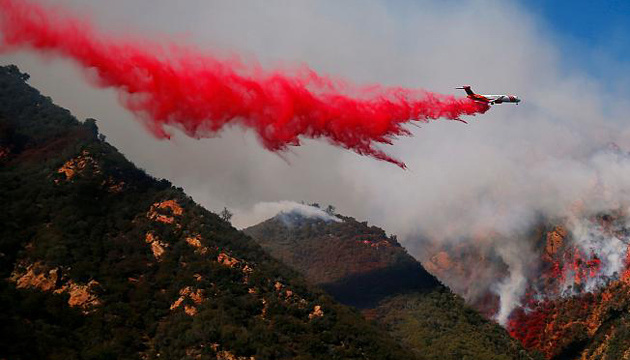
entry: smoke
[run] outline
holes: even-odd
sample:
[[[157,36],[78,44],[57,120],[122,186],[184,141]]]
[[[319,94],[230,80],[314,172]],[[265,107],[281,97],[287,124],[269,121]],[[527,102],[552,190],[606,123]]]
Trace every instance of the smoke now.
[[[254,205],[252,209],[246,212],[237,213],[232,222],[235,227],[239,228],[246,227],[246,225],[251,225],[253,220],[255,224],[276,216],[277,216],[289,226],[295,216],[300,217],[318,219],[325,221],[332,221],[339,222],[343,220],[317,207],[290,201],[281,201],[277,202],[265,202]]]
[[[524,269],[521,262],[516,261],[512,264],[508,264],[508,276],[500,280],[495,285],[495,291],[499,296],[499,310],[495,317],[499,324],[506,325],[509,316],[514,308],[519,305],[522,297],[524,295],[527,284],[527,279],[524,275]],[[504,259],[511,260],[517,258],[517,254],[503,254]]]
[[[626,215],[619,215],[619,219],[611,224],[604,225],[600,222],[589,219],[572,219],[570,223],[571,239],[579,251],[579,263],[588,265],[586,269],[575,266],[564,274],[563,295],[571,295],[581,292],[592,292],[605,286],[611,280],[618,280],[628,264],[626,264],[626,256],[630,240],[628,236],[629,230],[626,225]]]
[[[595,291],[607,285],[610,281],[619,279],[626,266],[626,253],[630,242],[627,211],[630,201],[624,181],[630,180],[630,156],[611,144],[572,159],[553,159],[553,166],[538,164],[529,168],[528,180],[536,182],[529,197],[523,196],[517,204],[504,203],[499,195],[494,205],[486,204],[488,213],[483,205],[476,208],[479,219],[469,219],[469,223],[456,222],[455,226],[428,229],[422,238],[415,237],[416,252],[423,261],[436,263],[429,255],[445,248],[460,268],[469,269],[483,276],[442,276],[445,283],[457,290],[471,303],[482,309],[489,293],[497,294],[498,308],[489,311],[500,324],[506,325],[512,311],[530,299],[543,300]],[[545,254],[549,241],[539,231],[549,224],[566,228],[568,233],[555,244],[557,254]],[[498,194],[493,189],[484,194],[486,202]],[[528,188],[521,184],[518,188],[522,191]],[[438,269],[438,271],[453,272],[446,269]],[[514,199],[513,195],[506,195],[508,199]],[[463,244],[455,247],[447,244]],[[606,213],[607,221],[601,219]],[[556,268],[550,268],[552,262]]]
[[[304,66],[293,75],[287,75],[285,71],[266,72],[257,65],[248,66],[235,59],[223,60],[172,44],[160,46],[154,44],[148,45],[110,38],[96,32],[90,24],[25,0],[1,0],[0,6],[2,10],[1,25],[4,51],[26,47],[67,57],[93,71],[96,84],[102,87],[113,87],[119,89],[124,107],[147,121],[148,128],[159,138],[171,138],[171,133],[165,129],[165,125],[175,126],[193,138],[210,137],[232,122],[255,130],[265,148],[272,151],[286,151],[289,145],[299,146],[301,137],[326,139],[334,144],[405,168],[405,164],[375,147],[377,143],[391,144],[394,137],[411,134],[402,124],[441,118],[463,121],[460,116],[487,112],[490,106],[466,99],[398,87],[385,87],[377,85],[357,87],[344,80],[319,75],[311,69]]]
[[[95,91],[80,81],[81,72],[76,65],[53,58],[44,61],[26,52],[3,57],[3,62],[14,62],[31,74],[31,83],[81,117],[95,117],[106,138],[148,173],[171,180],[207,208],[219,211],[225,206],[233,210],[241,228],[265,219],[251,211],[257,203],[293,199],[334,204],[340,213],[363,219],[394,233],[411,254],[425,262],[442,249],[456,249],[470,255],[462,266],[484,276],[467,278],[466,272],[452,274],[450,284],[472,302],[481,300],[482,290],[501,294],[503,315],[523,301],[523,290],[540,275],[539,255],[526,240],[529,230],[542,219],[563,219],[572,215],[578,203],[586,215],[617,208],[629,202],[630,163],[605,149],[610,142],[630,150],[630,132],[628,128],[627,72],[611,71],[609,75],[619,83],[602,82],[574,65],[576,60],[589,55],[589,49],[566,54],[563,42],[525,7],[514,1],[490,2],[482,0],[451,2],[429,0],[388,2],[379,0],[315,1],[268,0],[263,2],[190,0],[185,5],[165,0],[57,0],[94,15],[99,27],[123,33],[130,27],[161,39],[153,34],[186,34],[187,41],[203,48],[234,50],[243,55],[254,54],[267,69],[280,62],[308,63],[319,73],[343,74],[352,83],[399,84],[408,88],[428,87],[444,93],[461,84],[471,84],[478,93],[514,93],[524,100],[518,107],[502,105],[485,114],[483,121],[464,126],[454,122],[435,122],[420,129],[410,128],[413,138],[402,137],[388,150],[393,158],[404,159],[409,171],[393,171],[392,166],[311,140],[285,154],[286,161],[260,149],[255,134],[228,127],[214,140],[194,141],[174,130],[171,142],[153,140],[120,106],[114,91]],[[625,69],[624,63],[599,69]]]

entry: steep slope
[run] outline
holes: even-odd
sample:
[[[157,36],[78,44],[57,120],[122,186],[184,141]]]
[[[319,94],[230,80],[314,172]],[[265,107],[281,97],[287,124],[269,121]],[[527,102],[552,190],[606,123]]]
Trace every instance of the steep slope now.
[[[595,216],[588,221],[590,227],[588,235],[592,242],[588,251],[577,245],[580,234],[568,231],[566,224],[560,224],[547,231],[539,243],[545,245],[541,250],[540,277],[532,282],[523,300],[524,304],[512,314],[508,327],[512,335],[522,341],[524,346],[541,351],[550,359],[630,359],[630,271],[628,267],[627,245],[630,233],[624,212]],[[620,272],[615,271],[614,265],[621,265]],[[609,249],[602,252],[603,247]]]
[[[464,304],[463,300],[445,288],[399,245],[395,236],[388,237],[382,229],[359,222],[352,218],[337,215],[338,221],[304,217],[298,214],[289,212],[280,214],[273,218],[244,230],[274,256],[305,275],[308,280],[324,288],[339,301],[362,308],[366,317],[374,319],[388,328],[390,332],[407,346],[428,359],[527,359],[532,358],[501,327],[485,319],[479,314]]]
[[[372,308],[384,298],[393,294],[421,290],[431,290],[437,288],[440,284],[436,278],[424,270],[424,268],[400,246],[395,237],[387,237],[383,230],[374,226],[369,227],[366,222],[361,223],[352,218],[339,216],[344,221],[328,221],[320,219],[309,219],[296,214],[283,214],[244,230],[263,247],[286,264],[305,274],[306,278],[324,289],[341,302],[362,308]]]
[[[522,342],[524,347],[541,352],[547,359],[630,359],[630,274],[628,248],[630,236],[626,211],[619,210],[590,216],[578,215],[571,219],[557,219],[553,221],[542,221],[526,236],[519,240],[530,245],[538,259],[528,274],[526,291],[520,300],[520,304],[511,313],[506,326],[512,336]],[[473,259],[487,269],[495,265],[496,259],[475,252],[474,248],[447,248],[434,255],[428,262],[438,275],[458,279],[463,289],[469,284],[473,285],[463,273]],[[489,290],[473,302],[474,306],[492,316],[496,309],[483,304],[478,299],[485,299],[485,303],[498,304],[497,295]],[[492,271],[488,271],[495,276],[494,283],[500,282],[501,277]]]
[[[164,180],[159,181],[138,170],[100,136],[93,120],[81,123],[24,82],[29,77],[11,65],[0,69],[0,202],[3,208],[0,224],[0,295],[3,307],[0,317],[0,359],[181,359],[185,358],[248,359],[412,359],[417,357],[363,319],[358,312],[338,304],[322,292],[307,285],[300,276],[269,256],[254,242],[215,215],[197,205],[179,189]]]

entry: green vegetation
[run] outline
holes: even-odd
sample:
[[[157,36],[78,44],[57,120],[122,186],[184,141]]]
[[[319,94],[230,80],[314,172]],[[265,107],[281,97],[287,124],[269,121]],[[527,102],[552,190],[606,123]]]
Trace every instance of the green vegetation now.
[[[500,326],[483,318],[479,313],[464,304],[463,300],[444,287],[401,247],[394,236],[389,236],[381,229],[348,217],[337,215],[343,222],[328,221],[312,218],[305,218],[293,213],[284,213],[244,230],[271,254],[301,273],[310,281],[322,287],[340,302],[363,308],[364,314],[389,330],[390,334],[422,357],[428,359],[476,360],[535,359]]]
[[[80,124],[68,111],[58,107],[24,82],[28,77],[12,66],[0,68],[0,202],[3,208],[0,217],[0,292],[3,310],[0,316],[0,359],[154,359],[210,358],[226,352],[241,357],[264,359],[411,359],[418,358],[376,326],[365,321],[357,311],[334,302],[329,296],[305,283],[299,275],[268,255],[253,241],[218,216],[203,209],[167,181],[154,179],[138,169],[99,136],[95,120]],[[96,302],[88,306],[73,294],[75,290],[96,298]]]
[[[390,330],[391,334],[398,338],[411,348],[416,350],[428,359],[476,359],[497,360],[520,359],[535,359],[533,355],[529,354],[516,342],[509,335],[505,330],[484,318],[476,311],[464,304],[463,300],[446,289],[438,289],[425,295],[419,293],[395,296],[383,302],[376,310],[378,321],[386,325]]]
[[[368,226],[366,222],[359,222],[352,218],[338,215],[343,221],[338,222],[303,218],[295,214],[282,214],[243,231],[254,238],[264,249],[284,263],[304,274],[308,280],[320,286],[341,302],[361,308],[371,308],[384,298],[397,293],[434,288],[440,284],[437,279],[430,274],[412,257],[400,245],[394,236],[388,237],[382,229],[374,226]]]

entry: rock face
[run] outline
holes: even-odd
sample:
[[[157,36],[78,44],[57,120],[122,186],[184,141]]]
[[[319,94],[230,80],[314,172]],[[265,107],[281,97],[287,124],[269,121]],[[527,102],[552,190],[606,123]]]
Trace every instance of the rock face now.
[[[184,312],[190,316],[193,316],[197,314],[197,308],[195,305],[200,305],[206,300],[205,293],[205,289],[198,289],[194,290],[190,287],[186,287],[181,289],[179,293],[180,297],[170,306],[170,310],[174,310],[181,307],[181,306],[187,299],[191,300],[193,304],[184,304]]]
[[[553,230],[548,232],[546,237],[545,254],[550,258],[554,257],[559,250],[563,247],[564,240],[568,234],[567,230],[563,226],[558,226]]]
[[[322,311],[321,306],[317,305],[316,305],[313,310],[309,315],[309,319],[311,319],[311,320],[318,317],[322,317],[324,316],[324,312]]]
[[[195,204],[188,196],[165,180],[158,180],[138,169],[99,136],[94,120],[81,124],[67,111],[56,106],[24,83],[25,76],[14,67],[0,67],[0,144],[12,150],[0,160],[0,197],[5,217],[0,228],[0,296],[4,305],[0,317],[0,359],[258,359],[417,359],[415,355],[350,309],[334,301],[323,292],[309,285],[293,271],[268,255],[253,241],[216,215]],[[321,307],[324,317],[309,317],[316,305]]]
[[[175,200],[166,200],[164,201],[158,202],[152,205],[151,208],[147,214],[147,217],[152,220],[168,224],[175,224],[175,218],[182,215],[183,210]]]
[[[145,237],[145,242],[149,244],[150,244],[152,253],[156,259],[159,259],[165,254],[166,248],[168,245],[157,238],[153,233],[149,232],[148,232]]]
[[[46,292],[51,292],[57,294],[69,294],[68,305],[72,307],[80,307],[86,313],[100,305],[100,301],[93,291],[101,285],[96,280],[92,280],[85,284],[78,284],[71,280],[63,279],[59,268],[55,268],[51,269],[40,262],[27,265],[21,264],[16,267],[11,276],[10,280],[15,283],[17,288],[23,289],[28,288],[36,289]]]
[[[99,174],[100,170],[92,157],[88,151],[84,150],[80,155],[74,158],[69,160],[60,167],[57,172],[64,175],[66,181],[72,180],[75,176],[83,171],[88,167],[93,167],[95,172]]]
[[[15,282],[18,288],[36,288],[42,291],[50,292],[57,289],[57,283],[59,279],[58,269],[49,269],[41,263],[34,263],[27,266],[25,271],[20,271],[16,269],[12,274],[11,281]]]
[[[239,260],[230,256],[223,252],[218,255],[217,260],[219,263],[225,266],[232,268],[236,267],[239,263]]]
[[[55,290],[55,293],[68,293],[70,297],[67,303],[71,306],[76,306],[88,310],[101,304],[97,296],[92,293],[100,284],[96,280],[92,280],[84,285],[78,284],[70,281],[64,285],[59,289]]]

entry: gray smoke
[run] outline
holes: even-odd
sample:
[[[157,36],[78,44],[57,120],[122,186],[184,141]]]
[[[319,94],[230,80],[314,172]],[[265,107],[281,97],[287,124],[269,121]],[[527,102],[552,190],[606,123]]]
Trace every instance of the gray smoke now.
[[[496,247],[495,256],[508,266],[507,274],[492,287],[501,297],[500,321],[519,301],[533,264],[530,253],[518,240],[540,214],[550,218],[567,216],[577,200],[594,212],[627,203],[630,165],[601,150],[612,142],[630,149],[630,134],[626,116],[629,106],[625,92],[628,78],[621,75],[628,64],[608,64],[617,83],[603,83],[571,66],[559,40],[524,7],[513,1],[471,1],[457,2],[430,0],[388,2],[384,0],[316,1],[301,0],[233,1],[186,0],[185,4],[164,0],[52,0],[91,15],[102,28],[118,35],[140,32],[151,38],[167,38],[224,54],[237,53],[247,58],[257,57],[266,68],[307,63],[320,72],[340,75],[361,84],[378,83],[423,88],[453,94],[455,85],[470,84],[479,92],[518,94],[524,101],[520,106],[500,105],[466,125],[454,122],[436,122],[412,130],[414,137],[402,139],[387,150],[408,164],[408,171],[311,140],[282,157],[263,150],[251,133],[229,128],[220,137],[198,141],[179,135],[169,142],[155,140],[119,104],[113,90],[95,90],[86,83],[83,72],[71,63],[27,53],[1,57],[3,63],[16,63],[33,76],[30,82],[81,118],[94,117],[108,140],[148,173],[171,180],[209,209],[219,211],[225,206],[235,211],[237,224],[243,227],[262,220],[256,204],[292,199],[335,204],[339,212],[372,222],[399,236],[400,241],[418,258],[423,258],[421,238],[445,247],[474,239],[477,234],[490,233],[502,241],[469,242],[470,246]]]
[[[606,285],[608,281],[619,279],[625,267],[626,256],[630,239],[627,235],[629,228],[617,225],[614,229],[604,229],[602,225],[597,222],[590,219],[577,219],[573,218],[570,224],[571,236],[572,241],[589,260],[595,258],[600,260],[600,264],[596,276],[589,277],[583,286],[583,291],[589,292],[600,288]],[[572,272],[567,272],[563,286],[564,295],[573,295],[576,291],[575,274]]]

